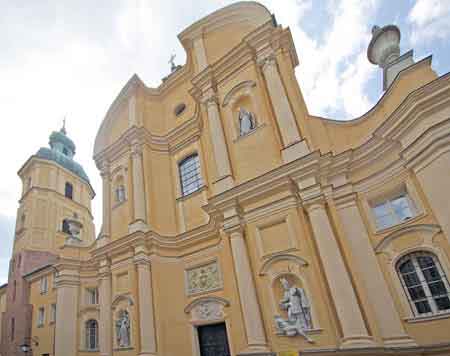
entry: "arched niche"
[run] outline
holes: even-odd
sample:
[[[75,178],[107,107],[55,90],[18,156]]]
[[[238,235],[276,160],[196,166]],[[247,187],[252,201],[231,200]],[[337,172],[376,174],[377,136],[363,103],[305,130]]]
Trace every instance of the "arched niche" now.
[[[239,83],[232,88],[228,92],[224,97],[222,105],[225,115],[230,123],[233,140],[246,136],[254,131],[263,124],[261,108],[261,104],[259,96],[256,92],[256,84],[254,81],[248,80]],[[246,122],[251,122],[251,129],[241,130],[241,120],[244,116],[247,118]]]
[[[271,304],[271,317],[279,316],[283,318],[287,318],[287,311],[280,309],[280,302],[284,296],[284,289],[281,283],[281,279],[286,279],[291,286],[303,289],[308,299],[310,306],[310,311],[313,329],[308,332],[315,332],[320,330],[318,317],[314,307],[314,298],[312,291],[306,277],[306,270],[309,264],[304,258],[291,254],[279,254],[271,257],[262,264],[259,271],[259,275],[267,278],[267,292],[270,298]],[[274,332],[276,332],[275,323],[274,324]]]
[[[134,341],[135,339],[134,334],[134,330],[136,322],[133,298],[127,294],[123,294],[115,297],[112,303],[113,333],[113,344],[115,349],[120,350],[130,349],[133,348]],[[128,338],[128,345],[121,345],[119,336],[120,322],[126,313],[129,327]]]

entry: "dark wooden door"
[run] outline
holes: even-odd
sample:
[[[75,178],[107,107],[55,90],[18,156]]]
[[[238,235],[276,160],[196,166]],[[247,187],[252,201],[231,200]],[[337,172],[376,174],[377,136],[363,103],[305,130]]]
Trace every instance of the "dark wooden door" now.
[[[198,327],[198,335],[199,339],[200,349],[201,356],[230,356],[227,336],[225,323],[218,324],[208,325]]]

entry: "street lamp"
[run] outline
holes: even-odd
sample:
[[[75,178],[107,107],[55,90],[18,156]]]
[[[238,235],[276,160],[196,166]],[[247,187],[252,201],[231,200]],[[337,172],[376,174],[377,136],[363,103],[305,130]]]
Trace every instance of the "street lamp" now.
[[[26,356],[31,350],[30,344],[29,346],[25,341],[25,343],[19,346],[21,351],[25,353]]]
[[[37,338],[30,337],[26,337],[28,338],[25,338],[24,343],[19,346],[21,352],[22,351],[25,355],[29,355],[27,354],[32,351],[32,349],[31,345],[27,342],[28,340],[33,344],[38,347],[39,343]]]

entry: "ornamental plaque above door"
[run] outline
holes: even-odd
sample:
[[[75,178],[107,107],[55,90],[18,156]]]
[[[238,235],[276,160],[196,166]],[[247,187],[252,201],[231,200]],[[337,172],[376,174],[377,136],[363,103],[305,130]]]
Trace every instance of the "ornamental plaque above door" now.
[[[186,270],[186,289],[187,295],[192,295],[217,290],[222,288],[222,280],[219,266],[217,262],[218,261],[214,261],[203,265],[190,268]]]

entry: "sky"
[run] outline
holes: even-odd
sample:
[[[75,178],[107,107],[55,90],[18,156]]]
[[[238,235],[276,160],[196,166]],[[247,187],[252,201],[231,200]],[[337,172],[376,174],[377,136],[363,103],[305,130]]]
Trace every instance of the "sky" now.
[[[101,179],[92,157],[95,136],[108,107],[131,76],[136,72],[148,87],[157,87],[170,70],[169,57],[176,54],[175,64],[184,64],[186,56],[176,35],[195,21],[220,8],[237,1],[223,0],[112,0],[66,0],[52,1],[0,0],[0,113],[1,117],[0,144],[1,173],[0,178],[0,284],[5,283],[14,234],[15,217],[21,188],[17,172],[24,162],[42,146],[47,146],[49,133],[61,127],[63,118],[67,117],[67,132],[77,145],[76,160],[83,165],[97,194],[92,205],[97,229],[101,223]],[[450,70],[450,0],[261,0],[263,4],[276,16],[278,23],[291,29],[300,62],[296,74],[310,113],[316,115],[344,120],[360,116],[374,105],[382,93],[381,70],[368,62],[366,52],[373,25],[396,24],[402,30],[401,53],[413,48],[416,61],[433,53],[433,67],[440,76]]]

